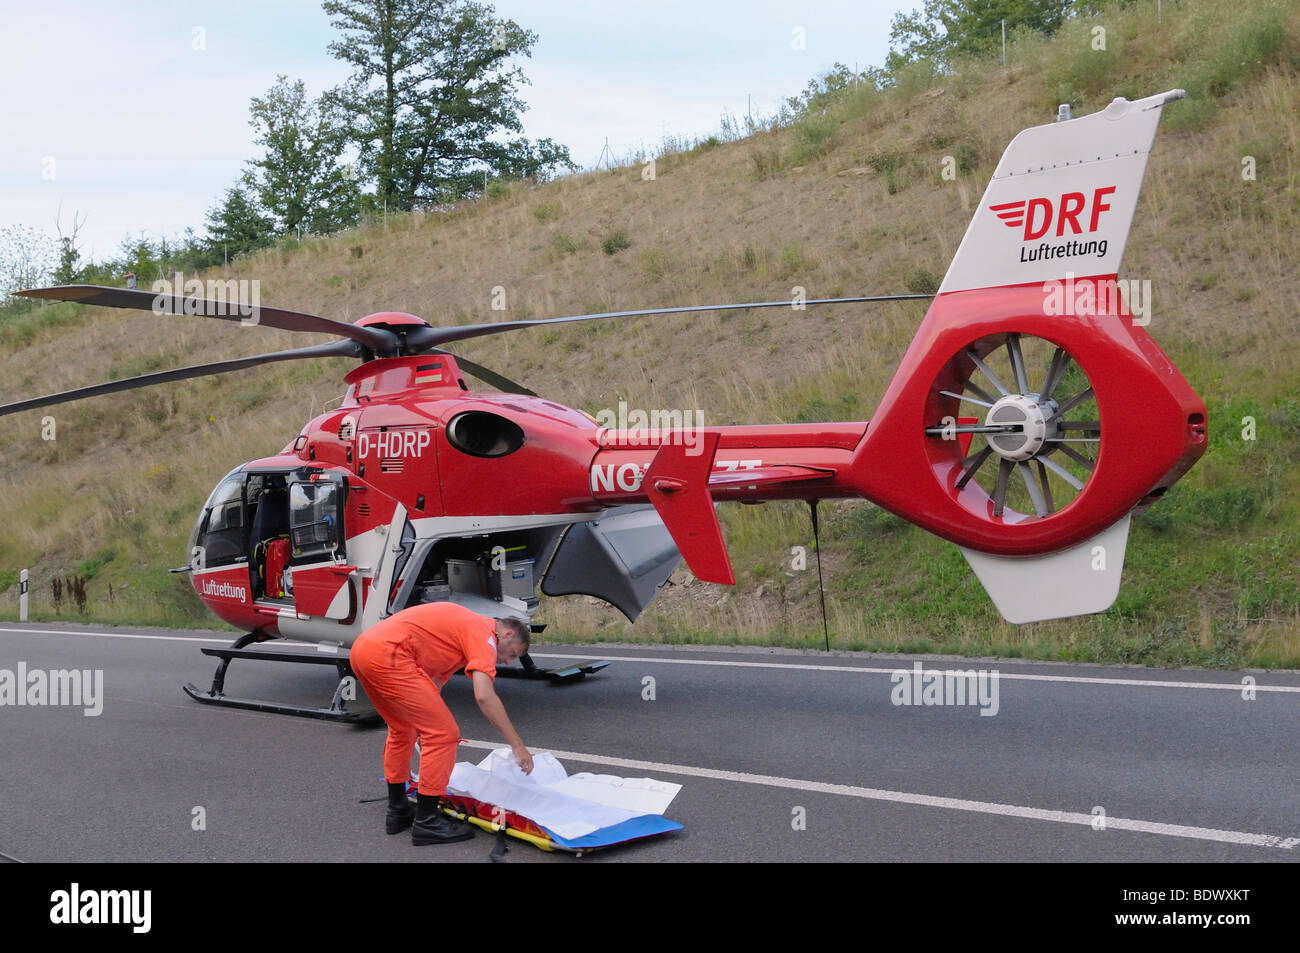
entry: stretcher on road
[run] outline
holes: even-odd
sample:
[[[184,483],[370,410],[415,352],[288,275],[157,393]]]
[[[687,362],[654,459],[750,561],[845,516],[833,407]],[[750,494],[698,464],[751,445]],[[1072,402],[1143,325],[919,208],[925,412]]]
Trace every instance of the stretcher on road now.
[[[622,778],[584,773],[570,775],[549,752],[535,755],[533,774],[524,775],[508,749],[497,749],[477,765],[462,761],[454,767],[444,802],[444,812],[491,832],[502,832],[546,851],[562,851],[578,854],[683,829],[681,824],[662,816],[682,786],[649,778]]]

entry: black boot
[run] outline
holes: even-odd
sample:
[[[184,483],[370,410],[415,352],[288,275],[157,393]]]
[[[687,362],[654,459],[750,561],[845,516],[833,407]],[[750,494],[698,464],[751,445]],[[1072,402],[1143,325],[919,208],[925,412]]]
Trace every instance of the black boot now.
[[[439,797],[432,795],[418,794],[415,818],[412,830],[412,843],[418,846],[456,842],[470,839],[474,836],[472,827],[467,822],[454,819],[443,813],[439,806]]]
[[[387,834],[392,835],[402,832],[411,826],[415,818],[415,809],[411,804],[406,794],[406,783],[402,782],[388,783],[388,808],[385,827]]]

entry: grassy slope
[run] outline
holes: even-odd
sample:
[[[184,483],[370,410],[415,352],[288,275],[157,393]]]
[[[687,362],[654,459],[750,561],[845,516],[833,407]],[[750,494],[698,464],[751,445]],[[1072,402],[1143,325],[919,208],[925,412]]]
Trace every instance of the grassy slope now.
[[[1300,390],[1295,334],[1298,137],[1300,22],[1294,3],[1250,7],[1206,0],[1166,11],[1159,29],[1151,2],[1075,23],[1051,41],[1022,37],[1003,68],[972,62],[937,83],[918,70],[888,94],[859,93],[790,128],[657,159],[652,182],[637,168],[582,175],[440,216],[411,217],[239,261],[229,276],[260,280],[262,301],[352,320],[377,309],[409,310],[435,323],[545,316],[631,307],[787,297],[798,284],[812,297],[922,289],[943,274],[1006,141],[1068,99],[1078,113],[1181,85],[1190,99],[1166,108],[1125,259],[1125,276],[1151,279],[1155,293],[1151,331],[1210,405],[1211,451],[1189,476],[1134,524],[1122,594],[1113,609],[1097,617],[1018,627],[1002,623],[955,548],[863,503],[824,508],[822,542],[834,646],[1213,665],[1300,665],[1300,539],[1296,507]],[[58,439],[41,441],[41,412],[12,417],[0,440],[11,473],[0,537],[0,613],[15,618],[18,567],[33,569],[34,616],[51,619],[50,578],[74,572],[89,578],[87,618],[178,625],[214,624],[182,578],[164,571],[183,562],[186,535],[205,494],[232,465],[278,450],[308,417],[339,396],[348,362],[330,361],[232,375],[53,408]],[[574,407],[700,408],[708,424],[868,418],[924,310],[916,304],[603,322],[466,343],[461,352]],[[553,600],[544,609],[555,631],[579,638],[822,643],[807,506],[793,503],[720,510],[740,581],[734,591],[697,583],[681,572],[635,627],[594,599]],[[169,367],[310,343],[300,335],[57,305],[0,326],[4,381],[11,398]],[[965,171],[954,183],[939,178],[943,156],[954,156]],[[791,547],[809,546],[808,570],[791,570]],[[610,256],[601,243],[621,231],[631,244]],[[488,310],[495,287],[506,289],[508,312]],[[1242,181],[1241,156],[1255,156],[1257,180]],[[1106,26],[1107,51],[1091,49],[1093,26]],[[1255,417],[1257,440],[1241,440],[1243,417]]]

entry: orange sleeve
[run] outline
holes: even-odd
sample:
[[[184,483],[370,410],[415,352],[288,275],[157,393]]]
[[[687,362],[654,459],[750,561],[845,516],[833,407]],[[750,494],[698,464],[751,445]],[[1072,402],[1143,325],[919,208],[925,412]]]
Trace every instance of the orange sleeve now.
[[[482,624],[478,624],[479,619],[463,628],[465,642],[463,646],[466,661],[464,668],[466,676],[470,677],[474,671],[480,671],[495,679],[497,659],[497,639],[494,633],[494,620],[480,617]]]

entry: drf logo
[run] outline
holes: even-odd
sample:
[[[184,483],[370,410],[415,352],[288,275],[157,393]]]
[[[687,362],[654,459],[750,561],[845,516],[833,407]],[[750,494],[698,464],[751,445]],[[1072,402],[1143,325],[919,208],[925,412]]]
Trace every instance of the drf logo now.
[[[1068,224],[1072,234],[1080,234],[1085,230],[1078,219],[1087,211],[1088,233],[1097,232],[1101,214],[1112,207],[1103,199],[1116,191],[1115,185],[1094,189],[1090,206],[1087,198],[1083,192],[1063,193],[1057,201],[1043,197],[988,206],[990,210],[1007,226],[1014,229],[1023,228],[1023,240],[1030,241],[1044,237],[1055,223],[1055,236],[1062,237]]]

